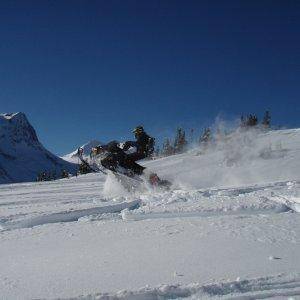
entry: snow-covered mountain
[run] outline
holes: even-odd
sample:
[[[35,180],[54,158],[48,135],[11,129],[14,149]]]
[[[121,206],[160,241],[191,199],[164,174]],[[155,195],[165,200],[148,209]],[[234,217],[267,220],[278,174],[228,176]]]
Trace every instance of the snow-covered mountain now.
[[[101,144],[102,143],[96,140],[92,140],[87,143],[79,147],[83,149],[83,158],[88,158],[92,149],[93,148]],[[74,163],[78,163],[78,149],[77,149],[72,152],[61,157],[63,159],[70,162]]]
[[[55,171],[59,173],[64,169],[72,173],[76,172],[76,165],[67,162],[56,156],[43,147],[43,146],[39,141],[36,132],[27,119],[24,113],[18,112],[20,113],[4,114],[0,114],[0,183],[8,183],[30,181],[34,181],[36,178],[38,173],[46,171]]]
[[[112,174],[95,173],[49,182],[6,185],[0,185],[0,276],[1,296],[5,299],[152,299],[299,299],[300,289],[300,129],[265,131],[258,130],[240,131],[221,137],[207,146],[195,148],[185,153],[155,160],[143,162],[148,171],[157,172],[160,177],[171,180],[174,184],[170,190],[160,191],[147,186],[141,191],[127,192]]]

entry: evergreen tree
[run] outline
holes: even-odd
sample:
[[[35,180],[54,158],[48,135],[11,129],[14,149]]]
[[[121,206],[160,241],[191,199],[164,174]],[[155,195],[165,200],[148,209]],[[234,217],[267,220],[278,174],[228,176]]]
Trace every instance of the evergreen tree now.
[[[269,128],[271,123],[271,117],[269,112],[268,109],[265,113],[265,115],[264,115],[262,123],[264,127]]]
[[[177,150],[178,146],[181,133],[181,128],[177,128],[177,131],[174,142],[174,147],[175,151]]]
[[[42,172],[41,175],[41,181],[46,181],[46,172]]]
[[[160,148],[158,145],[154,153],[155,155],[153,156],[158,157],[159,157],[160,153]]]
[[[240,119],[241,120],[240,123],[240,127],[245,128],[255,126],[258,124],[258,119],[256,115],[249,114],[245,119],[243,115],[242,115]]]
[[[205,128],[203,133],[201,137],[200,138],[200,144],[206,144],[211,141],[211,132],[210,128]]]
[[[257,125],[258,123],[258,119],[256,115],[254,115],[250,114],[247,118],[246,125],[248,127],[252,127]]]
[[[69,178],[69,173],[65,170],[63,169],[61,172],[61,178]]]
[[[86,164],[82,163],[79,165],[78,173],[80,174],[84,174],[91,173],[91,171]]]
[[[169,139],[166,139],[163,145],[163,150],[162,152],[164,156],[169,156],[173,154],[174,154],[174,148],[172,147]]]
[[[192,144],[194,141],[194,131],[193,127],[190,131],[190,143]]]
[[[50,171],[46,173],[46,181],[51,181],[51,172]]]
[[[240,127],[244,128],[245,127],[247,126],[247,119],[245,119],[243,115],[242,115],[240,119]]]
[[[57,175],[55,170],[54,170],[51,175],[52,180],[56,180],[57,179]]]
[[[42,181],[42,172],[38,173],[36,180],[38,182]]]
[[[175,139],[174,145],[174,149],[176,153],[181,153],[185,151],[186,150],[187,142],[185,136],[185,132],[182,128],[178,128],[177,131],[177,133]]]

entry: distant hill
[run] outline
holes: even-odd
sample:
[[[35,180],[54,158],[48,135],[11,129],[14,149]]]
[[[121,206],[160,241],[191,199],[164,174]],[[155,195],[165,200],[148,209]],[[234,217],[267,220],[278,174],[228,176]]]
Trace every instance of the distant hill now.
[[[4,114],[0,114],[0,183],[12,183],[17,182],[32,181],[36,180],[37,174],[44,171],[51,172],[55,171],[58,174],[64,169],[71,173],[76,173],[77,165],[65,161],[47,150],[39,141],[36,132],[27,119],[24,113],[18,112],[19,113]]]
[[[93,148],[102,144],[98,141],[96,140],[92,140],[87,143],[79,147],[83,149],[83,157],[85,158],[89,156],[92,149]],[[69,162],[76,163],[78,163],[78,155],[77,150],[79,149],[77,149],[72,152],[61,157],[63,159]]]

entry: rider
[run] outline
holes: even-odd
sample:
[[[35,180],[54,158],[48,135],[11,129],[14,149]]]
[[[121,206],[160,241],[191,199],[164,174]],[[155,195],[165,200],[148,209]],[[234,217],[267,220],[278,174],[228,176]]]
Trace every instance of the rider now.
[[[101,160],[101,164],[106,168],[115,171],[118,165],[126,169],[133,171],[133,173],[140,175],[143,173],[144,167],[135,162],[150,156],[154,150],[154,138],[150,137],[144,130],[143,126],[137,126],[133,131],[136,141],[129,141],[125,142],[123,148],[119,146],[118,142],[114,141],[109,143],[106,145],[97,147],[95,151],[97,154],[103,151],[107,151],[109,154],[105,158]],[[132,153],[128,154],[124,153],[132,147],[136,147],[136,151]]]
[[[126,151],[131,147],[135,147],[136,148],[136,152],[127,155],[129,156],[131,160],[135,161],[143,159],[150,156],[154,151],[154,138],[150,137],[144,130],[145,129],[141,126],[137,126],[133,131],[134,135],[135,135],[136,141],[126,141],[123,147],[123,150]]]

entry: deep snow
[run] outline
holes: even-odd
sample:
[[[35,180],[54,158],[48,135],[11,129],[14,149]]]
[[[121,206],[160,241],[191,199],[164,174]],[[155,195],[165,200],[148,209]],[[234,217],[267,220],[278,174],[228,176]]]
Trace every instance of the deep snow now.
[[[128,194],[111,175],[91,174],[52,182],[0,185],[0,289],[2,299],[64,298],[81,299],[156,299],[177,298],[202,299],[206,298],[243,299],[299,297],[300,293],[300,246],[299,242],[300,226],[299,214],[300,210],[300,129],[263,132],[254,131],[234,133],[221,139],[207,149],[194,148],[187,153],[144,163],[149,168],[165,178],[173,181],[175,186],[168,192],[150,190]]]

